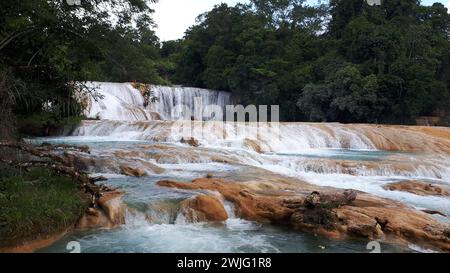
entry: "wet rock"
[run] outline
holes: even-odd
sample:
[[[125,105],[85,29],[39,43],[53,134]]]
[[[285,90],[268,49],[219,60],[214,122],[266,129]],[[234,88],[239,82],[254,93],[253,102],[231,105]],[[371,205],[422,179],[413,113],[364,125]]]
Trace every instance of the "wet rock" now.
[[[228,219],[228,215],[221,201],[214,197],[205,195],[198,195],[193,198],[185,200],[180,204],[180,212],[185,218],[187,222],[193,222],[216,221],[224,221]]]
[[[122,200],[124,193],[117,191],[113,191],[109,192],[105,192],[103,196],[99,198],[98,203],[98,207],[94,208],[88,208],[85,213],[76,226],[76,228],[81,229],[108,228],[113,228],[124,223],[125,219],[125,206]]]
[[[244,144],[246,147],[251,149],[258,153],[263,153],[263,151],[261,147],[257,141],[251,139],[245,138],[244,140]]]
[[[125,165],[121,165],[120,168],[122,174],[129,176],[138,177],[142,177],[147,175],[146,171],[144,169],[140,168],[135,168]]]
[[[177,218],[179,209],[179,202],[171,200],[160,200],[160,201],[149,203],[146,210],[145,217],[148,222],[154,224],[174,224]]]
[[[337,227],[337,223],[338,219],[335,211],[329,209],[319,208],[314,208],[310,209],[301,209],[295,212],[294,218],[290,218],[294,221],[291,223],[298,225],[303,225],[303,224],[316,226],[320,226],[327,230],[335,230]],[[301,217],[298,215],[300,214],[304,215]]]
[[[433,185],[428,183],[412,180],[409,181],[406,181],[391,183],[384,185],[383,188],[387,190],[394,191],[403,191],[423,196],[450,196],[450,189],[447,187],[439,185]]]
[[[78,154],[65,152],[64,155],[68,163],[75,168],[79,170],[87,171],[95,165],[95,161],[92,157],[88,157],[84,156]]]
[[[204,178],[195,179],[190,183],[183,183],[171,181],[160,181],[157,185],[187,190],[204,190],[217,191],[228,201],[234,203],[236,215],[244,219],[261,222],[287,226],[296,229],[335,238],[344,238],[352,236],[384,240],[401,244],[412,243],[446,251],[450,250],[450,239],[445,232],[450,229],[449,225],[438,221],[425,213],[406,206],[399,202],[374,196],[363,192],[347,191],[325,187],[315,186],[293,178],[289,180],[283,179],[272,179],[268,178],[263,181],[243,181],[235,182],[214,178],[210,179]]]
[[[118,166],[116,162],[110,158],[95,156],[87,154],[82,153],[68,152],[64,152],[64,157],[68,164],[78,170],[95,173],[99,173],[103,172],[105,173],[114,172],[118,172],[119,170]]]
[[[165,172],[165,169],[158,166],[152,163],[145,161],[141,160],[137,160],[141,165],[141,166],[147,170],[149,170],[154,173],[156,174],[160,174]]]
[[[374,218],[369,215],[364,214],[357,211],[346,211],[342,212],[340,210],[337,214],[339,219],[344,220],[343,226],[346,230],[349,235],[353,236],[366,238],[371,239],[381,238],[383,236],[382,225],[385,226],[385,223],[380,224],[377,217]],[[380,222],[384,222],[381,219]]]
[[[200,144],[198,140],[192,137],[188,138],[181,138],[180,142],[184,144],[187,144],[191,146],[196,147],[200,146]]]
[[[125,210],[122,198],[124,195],[124,193],[119,191],[109,191],[111,192],[106,192],[99,198],[98,203],[99,207],[103,210],[108,218],[114,225],[118,225],[124,223],[124,216]]]
[[[90,216],[97,217],[99,216],[100,212],[100,211],[94,208],[90,207],[86,210],[86,212],[85,213]]]

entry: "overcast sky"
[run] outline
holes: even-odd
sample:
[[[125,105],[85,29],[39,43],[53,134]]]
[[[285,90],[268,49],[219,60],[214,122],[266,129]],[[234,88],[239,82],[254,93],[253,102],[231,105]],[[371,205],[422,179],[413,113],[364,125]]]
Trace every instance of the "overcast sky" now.
[[[194,24],[195,24],[195,18],[202,13],[211,10],[216,4],[225,3],[229,5],[234,5],[239,2],[249,2],[249,0],[159,0],[159,3],[153,5],[154,11],[155,9],[154,20],[158,26],[156,30],[158,37],[163,41],[182,38],[186,29]],[[450,0],[443,0],[439,1],[435,0],[423,0],[422,3],[429,5],[435,2],[440,2],[445,4],[450,10]],[[316,3],[318,0],[308,0],[312,3]]]

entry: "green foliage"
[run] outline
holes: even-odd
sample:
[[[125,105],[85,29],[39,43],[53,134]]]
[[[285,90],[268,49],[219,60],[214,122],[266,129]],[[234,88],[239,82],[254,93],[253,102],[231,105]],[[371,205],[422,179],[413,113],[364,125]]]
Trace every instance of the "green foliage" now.
[[[303,90],[302,96],[297,104],[306,114],[310,114],[309,119],[315,121],[339,120],[343,122],[362,121],[376,122],[379,116],[379,110],[377,94],[379,86],[377,77],[373,74],[363,77],[360,72],[357,66],[349,64],[335,72],[324,84],[309,84]]]
[[[4,246],[17,244],[20,240],[35,239],[36,236],[52,234],[56,232],[60,232],[76,223],[81,216],[87,205],[87,204],[80,195],[77,183],[70,178],[57,175],[43,168],[34,168],[29,171],[0,166],[0,242]]]
[[[282,112],[281,119],[287,121],[311,120],[316,121],[364,122],[410,123],[419,115],[430,115],[439,110],[449,109],[450,71],[450,17],[443,5],[437,3],[430,7],[421,6],[417,0],[403,0],[383,1],[382,6],[370,6],[363,0],[349,0],[331,1],[329,6],[322,5],[310,6],[299,0],[255,0],[249,5],[239,5],[232,7],[223,4],[200,16],[198,24],[187,31],[185,39],[176,43],[179,53],[172,53],[176,68],[171,81],[184,84],[231,91],[241,104],[279,104]],[[327,17],[332,19],[327,23]]]
[[[198,17],[198,23],[187,30],[184,39],[160,43],[152,29],[151,10],[146,0],[85,0],[81,6],[68,6],[65,1],[27,0],[5,0],[0,3],[0,92],[5,115],[0,115],[0,121],[8,120],[10,115],[30,115],[45,112],[59,118],[80,115],[82,109],[73,96],[73,82],[93,80],[102,81],[133,81],[157,84],[178,84],[230,91],[238,102],[244,104],[279,104],[281,111],[281,121],[319,120],[324,121],[410,123],[419,115],[429,115],[450,108],[450,17],[447,10],[442,4],[436,3],[431,6],[421,6],[418,0],[397,0],[383,1],[381,6],[370,6],[363,0],[331,0],[328,4],[308,5],[302,0],[253,0],[248,4],[239,4],[233,7],[222,4]],[[102,9],[98,2],[109,5],[108,9]]]
[[[28,0],[21,1],[11,0],[0,1],[0,81],[9,92],[0,92],[0,100],[13,102],[8,104],[8,110],[16,115],[32,115],[43,112],[53,115],[59,118],[80,115],[82,109],[74,96],[74,82],[94,80],[105,81],[136,81],[156,83],[168,82],[159,76],[158,69],[160,62],[160,51],[158,39],[152,30],[153,23],[149,15],[152,11],[148,4],[153,1],[139,0],[90,0],[82,1],[82,5],[69,6],[66,1]],[[22,88],[17,92],[16,86],[19,81]],[[95,90],[83,90],[88,93]]]

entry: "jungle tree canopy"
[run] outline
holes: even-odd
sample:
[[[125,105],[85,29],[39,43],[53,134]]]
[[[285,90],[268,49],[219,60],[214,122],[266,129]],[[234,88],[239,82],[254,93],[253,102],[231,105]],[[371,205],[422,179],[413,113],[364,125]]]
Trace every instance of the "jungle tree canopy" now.
[[[326,121],[408,123],[418,116],[449,109],[450,71],[450,18],[447,9],[437,2],[431,6],[422,6],[417,0],[391,0],[372,6],[361,0],[332,0],[328,3],[310,6],[302,0],[252,0],[250,4],[239,4],[233,7],[222,4],[199,16],[198,23],[187,30],[183,39],[161,43],[153,30],[151,0],[82,0],[80,5],[68,5],[66,1],[52,0],[2,0],[0,4],[0,92],[2,111],[0,122],[11,121],[7,116],[30,115],[47,111],[60,117],[80,114],[80,107],[73,97],[73,83],[87,80],[106,81],[137,81],[158,84],[178,84],[230,91],[241,104],[279,104],[284,121]]]

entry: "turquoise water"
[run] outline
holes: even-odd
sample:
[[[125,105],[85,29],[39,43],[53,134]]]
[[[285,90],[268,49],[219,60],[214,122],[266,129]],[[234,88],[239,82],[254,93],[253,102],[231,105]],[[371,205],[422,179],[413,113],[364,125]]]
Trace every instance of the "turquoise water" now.
[[[155,221],[160,223],[152,223],[138,217],[127,217],[127,224],[112,230],[78,231],[66,237],[49,247],[38,251],[44,253],[70,252],[65,248],[69,242],[76,241],[80,243],[82,252],[91,253],[165,253],[194,252],[198,253],[207,252],[239,252],[274,253],[283,252],[290,253],[313,252],[371,252],[366,249],[368,241],[364,240],[340,241],[327,239],[323,237],[294,231],[281,227],[260,224],[239,219],[230,219],[224,223],[175,224],[175,217],[162,213]],[[153,210],[158,204],[165,203],[174,204],[192,195],[192,193],[166,189],[155,186],[156,181],[163,179],[180,179],[178,177],[138,178],[120,177],[109,179],[108,184],[123,189],[127,194],[124,199],[127,205],[146,215],[152,215]],[[381,247],[383,252],[406,252],[411,250],[382,243]]]
[[[318,158],[334,159],[341,160],[354,160],[375,161],[379,161],[385,159],[389,156],[393,155],[404,154],[414,154],[409,153],[395,152],[375,150],[353,150],[331,149],[322,149],[324,150],[317,149],[313,149],[315,150],[306,151],[303,153],[266,153],[269,155],[276,155],[290,157]]]
[[[105,184],[122,189],[126,194],[123,200],[130,209],[126,216],[126,223],[118,228],[106,230],[76,231],[39,252],[70,252],[66,248],[68,242],[75,241],[80,244],[82,252],[104,253],[119,252],[242,252],[370,252],[366,247],[369,241],[356,239],[343,241],[329,239],[312,234],[294,231],[286,228],[255,223],[233,217],[223,223],[205,223],[187,224],[177,219],[177,206],[180,201],[193,196],[192,192],[169,189],[156,186],[156,182],[164,179],[180,181],[188,181],[211,173],[215,177],[223,177],[232,180],[247,179],[253,175],[250,170],[257,170],[252,166],[207,162],[195,163],[159,164],[167,171],[159,175],[155,174],[140,178],[128,177],[116,174],[105,174],[109,179]],[[393,156],[414,156],[412,154],[377,151],[331,150],[308,150],[303,153],[293,154],[266,154],[258,157],[258,167],[293,176],[318,185],[358,189],[405,202],[418,207],[432,208],[450,212],[450,204],[448,199],[437,199],[415,196],[407,193],[389,192],[381,188],[384,183],[405,179],[401,177],[379,177],[363,176],[357,177],[340,174],[323,174],[290,172],[289,168],[276,165],[264,165],[265,158],[278,157],[287,162],[292,159],[318,159],[360,161],[381,161]],[[93,154],[108,154],[108,151],[125,150],[140,150],[139,145],[152,143],[139,141],[114,141],[100,138],[71,137],[67,138],[55,138],[33,139],[34,144],[43,142],[90,145]],[[381,252],[412,252],[412,249],[381,243]],[[200,147],[195,150],[209,155],[214,148]],[[179,153],[180,158],[188,158],[188,154]],[[227,151],[218,151],[217,154],[227,154]],[[166,144],[172,147],[180,147],[175,144]],[[248,156],[247,152],[243,152],[242,157]],[[149,149],[146,153],[153,153]],[[255,171],[255,178],[259,173]]]

